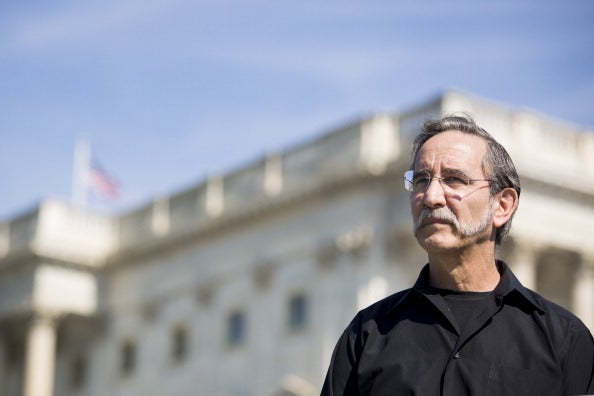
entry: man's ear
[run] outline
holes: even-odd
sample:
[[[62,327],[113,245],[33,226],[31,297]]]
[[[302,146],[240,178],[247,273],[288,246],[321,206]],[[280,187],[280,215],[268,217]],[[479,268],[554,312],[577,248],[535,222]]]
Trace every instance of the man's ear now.
[[[499,228],[504,224],[511,218],[515,211],[517,207],[519,202],[519,198],[517,193],[515,189],[511,188],[506,188],[495,196],[494,202],[493,213],[493,224],[495,228]]]

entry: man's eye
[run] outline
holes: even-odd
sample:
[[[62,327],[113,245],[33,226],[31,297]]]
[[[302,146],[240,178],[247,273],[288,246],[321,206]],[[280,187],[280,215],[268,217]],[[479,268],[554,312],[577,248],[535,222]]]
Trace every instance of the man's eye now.
[[[413,179],[413,184],[416,186],[423,186],[428,184],[430,179],[428,176],[424,175],[419,175],[421,176],[415,176]]]
[[[457,186],[466,185],[467,183],[463,178],[455,176],[447,176],[442,179],[445,184],[449,186]]]

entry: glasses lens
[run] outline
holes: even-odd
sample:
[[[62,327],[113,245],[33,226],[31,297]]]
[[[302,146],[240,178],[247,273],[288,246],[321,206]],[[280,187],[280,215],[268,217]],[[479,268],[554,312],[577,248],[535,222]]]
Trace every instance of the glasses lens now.
[[[412,192],[414,188],[413,182],[414,172],[411,170],[404,172],[404,186],[407,191],[411,191]]]

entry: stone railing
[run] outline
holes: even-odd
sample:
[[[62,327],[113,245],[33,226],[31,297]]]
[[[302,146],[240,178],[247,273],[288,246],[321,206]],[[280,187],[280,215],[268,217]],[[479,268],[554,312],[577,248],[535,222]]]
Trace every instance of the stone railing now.
[[[113,225],[113,219],[106,215],[92,212],[85,208],[78,208],[59,200],[50,199],[43,201],[34,211],[8,222],[0,225],[0,264],[9,263],[11,257],[16,257],[29,253],[87,265],[99,265],[116,247],[115,229]]]
[[[119,247],[124,250],[145,244],[151,240],[199,229],[210,224],[215,220],[246,212],[269,203],[299,195],[335,180],[354,175],[360,172],[381,173],[398,155],[397,125],[391,116],[380,115],[355,123],[310,142],[278,154],[270,155],[254,163],[222,176],[213,176],[196,186],[169,197],[164,197],[136,210],[123,215],[118,219]]]
[[[19,254],[29,250],[36,231],[38,216],[38,207],[36,209],[9,222],[0,224],[0,259],[10,254]]]
[[[451,91],[422,106],[417,107],[398,116],[382,114],[372,116],[280,153],[269,155],[253,163],[224,175],[214,175],[193,187],[170,196],[163,197],[115,218],[110,218],[54,201],[47,201],[34,211],[5,224],[0,224],[0,258],[28,249],[59,257],[78,257],[86,263],[98,262],[101,257],[139,246],[151,246],[152,241],[175,236],[205,228],[219,220],[229,218],[269,204],[299,196],[334,181],[362,174],[380,174],[397,161],[409,161],[409,148],[424,119],[461,111],[473,114],[479,124],[489,131],[508,149],[521,175],[555,185],[572,188],[586,194],[594,194],[594,133],[586,133],[574,126],[545,118],[530,111],[519,111]]]
[[[406,145],[410,145],[414,136],[419,130],[424,119],[460,112],[466,112],[474,116],[477,123],[493,135],[509,152],[521,176],[543,181],[589,194],[594,194],[594,130],[587,130],[572,124],[547,117],[527,109],[516,109],[497,103],[481,99],[462,93],[448,92],[424,107],[403,114],[400,118],[400,129]]]

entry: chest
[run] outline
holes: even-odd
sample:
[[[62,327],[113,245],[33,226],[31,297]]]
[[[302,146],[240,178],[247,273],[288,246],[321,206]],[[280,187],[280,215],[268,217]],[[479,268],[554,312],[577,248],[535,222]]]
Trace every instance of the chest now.
[[[414,315],[406,316],[373,336],[368,337],[362,348],[358,368],[360,393],[372,395],[394,394],[441,395],[504,395],[517,394],[528,395],[559,394],[562,385],[558,354],[554,341],[538,324],[525,315],[516,317],[504,312],[470,320],[466,327],[467,331],[460,332],[444,315]]]

